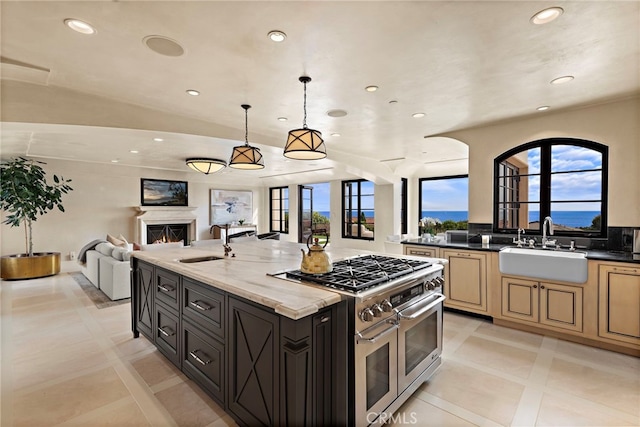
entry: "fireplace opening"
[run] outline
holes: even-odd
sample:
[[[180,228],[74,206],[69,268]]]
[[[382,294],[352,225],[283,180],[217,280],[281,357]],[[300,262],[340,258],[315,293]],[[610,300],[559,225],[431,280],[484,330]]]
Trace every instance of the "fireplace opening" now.
[[[161,243],[182,242],[184,246],[190,245],[188,230],[188,224],[157,224],[155,225],[147,225],[147,244]]]

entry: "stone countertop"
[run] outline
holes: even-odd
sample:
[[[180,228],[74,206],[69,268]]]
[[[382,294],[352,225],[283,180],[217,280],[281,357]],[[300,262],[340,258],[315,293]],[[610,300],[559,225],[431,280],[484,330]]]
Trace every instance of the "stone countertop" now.
[[[222,290],[274,309],[276,313],[296,320],[317,312],[322,308],[339,302],[342,297],[339,293],[317,287],[297,283],[268,275],[284,270],[299,269],[302,257],[301,248],[305,250],[307,245],[274,240],[260,240],[245,242],[236,242],[231,244],[235,257],[225,257],[222,244],[211,248],[197,247],[189,247],[148,251],[132,251],[132,256]],[[340,248],[326,251],[333,261],[344,258],[370,252],[361,250]],[[211,255],[223,257],[223,259],[192,263],[181,263],[180,259],[201,257]]]
[[[414,245],[455,249],[482,251],[497,252],[506,247],[516,247],[512,244],[490,244],[486,247],[480,243],[469,243],[423,242],[419,239],[404,240],[400,243]],[[578,248],[577,251],[587,253],[587,259],[605,261],[635,263],[640,264],[640,254],[633,254],[629,252],[624,252],[600,250],[588,250]]]

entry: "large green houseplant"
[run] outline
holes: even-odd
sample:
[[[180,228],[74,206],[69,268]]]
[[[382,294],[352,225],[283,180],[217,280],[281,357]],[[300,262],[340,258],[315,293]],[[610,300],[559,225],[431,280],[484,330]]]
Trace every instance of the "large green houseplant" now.
[[[0,163],[0,208],[7,213],[3,223],[13,227],[25,226],[25,253],[21,254],[2,257],[2,278],[7,279],[40,277],[57,273],[59,269],[59,252],[57,256],[57,271],[51,272],[47,270],[39,271],[24,271],[34,269],[41,270],[40,263],[49,264],[50,261],[34,260],[53,253],[33,253],[32,223],[39,217],[56,208],[63,212],[62,196],[73,189],[69,184],[71,180],[53,174],[53,184],[47,183],[44,169],[40,166],[43,162],[20,157]]]

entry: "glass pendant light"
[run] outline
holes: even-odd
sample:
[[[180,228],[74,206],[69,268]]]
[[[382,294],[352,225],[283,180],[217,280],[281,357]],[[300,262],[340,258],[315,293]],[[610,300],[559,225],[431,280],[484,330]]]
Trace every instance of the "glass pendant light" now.
[[[314,160],[321,159],[326,157],[326,147],[319,131],[308,128],[306,122],[307,115],[306,108],[306,84],[311,81],[311,77],[301,76],[298,80],[304,84],[304,119],[302,128],[289,131],[287,142],[284,151],[284,156],[288,158],[300,160]]]
[[[194,170],[205,174],[206,175],[220,171],[226,167],[226,163],[222,160],[218,159],[206,158],[190,158],[186,160],[187,166]]]
[[[229,167],[237,169],[250,170],[264,169],[264,160],[259,148],[250,146],[248,142],[248,109],[252,107],[246,104],[240,105],[245,111],[245,145],[238,146],[234,147],[229,164]]]

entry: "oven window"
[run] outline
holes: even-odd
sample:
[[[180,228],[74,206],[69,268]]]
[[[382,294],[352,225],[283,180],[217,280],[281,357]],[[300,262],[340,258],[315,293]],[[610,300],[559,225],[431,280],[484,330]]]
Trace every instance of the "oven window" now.
[[[367,399],[367,411],[389,392],[390,388],[390,365],[389,342],[385,345],[366,357],[366,377]]]
[[[433,313],[405,332],[405,375],[407,375],[426,358],[434,351],[437,350],[438,312]]]

